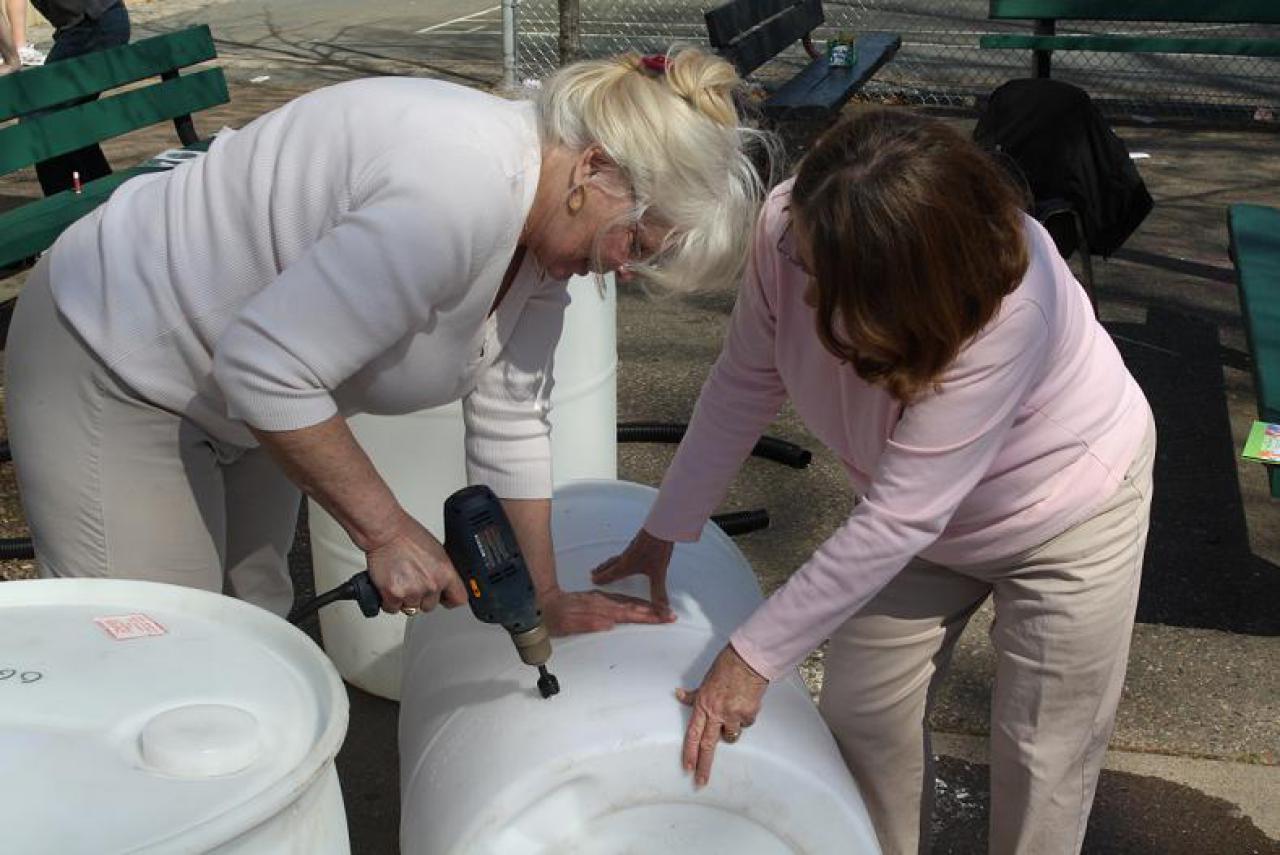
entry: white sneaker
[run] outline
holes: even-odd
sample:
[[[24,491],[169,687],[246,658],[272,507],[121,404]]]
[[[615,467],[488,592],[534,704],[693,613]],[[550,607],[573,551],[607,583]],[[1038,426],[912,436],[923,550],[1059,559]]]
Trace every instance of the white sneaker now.
[[[18,51],[21,62],[24,66],[42,66],[45,62],[46,56],[33,45],[28,43],[19,47]]]

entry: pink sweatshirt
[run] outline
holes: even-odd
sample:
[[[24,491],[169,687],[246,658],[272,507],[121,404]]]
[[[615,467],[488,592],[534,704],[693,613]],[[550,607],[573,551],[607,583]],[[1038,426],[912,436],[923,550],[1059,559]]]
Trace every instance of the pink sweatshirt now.
[[[689,429],[666,476],[644,528],[663,540],[694,541],[752,447],[788,396],[808,429],[843,461],[859,501],[845,523],[731,637],[736,651],[763,676],[773,679],[794,666],[886,585],[915,556],[953,566],[989,561],[1028,550],[1087,518],[1119,485],[1146,430],[1150,414],[1146,400],[1046,232],[1032,218],[1024,220],[1031,261],[1023,281],[942,375],[940,388],[905,407],[828,353],[817,338],[814,310],[804,303],[805,274],[777,253],[791,187],[790,181],[773,191],[759,219],[750,265],[742,283],[723,350],[702,390]]]

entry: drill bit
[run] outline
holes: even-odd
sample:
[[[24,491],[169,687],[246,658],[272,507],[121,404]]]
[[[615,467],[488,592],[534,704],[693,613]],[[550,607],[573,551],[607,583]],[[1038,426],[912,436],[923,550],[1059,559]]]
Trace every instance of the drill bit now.
[[[539,677],[537,683],[540,694],[543,699],[547,699],[559,693],[560,689],[558,679],[552,674],[548,670],[545,665],[538,665]]]

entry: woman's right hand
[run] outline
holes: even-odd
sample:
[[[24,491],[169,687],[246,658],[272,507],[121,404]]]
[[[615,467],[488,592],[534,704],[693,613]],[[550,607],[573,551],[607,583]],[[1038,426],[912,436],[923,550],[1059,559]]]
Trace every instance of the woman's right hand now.
[[[439,603],[450,609],[466,603],[465,587],[442,545],[429,531],[408,514],[404,514],[390,538],[366,552],[369,573],[379,593],[384,611],[394,613],[407,609],[429,611]]]
[[[666,584],[667,572],[674,546],[673,542],[660,539],[640,528],[624,552],[607,560],[592,571],[593,584],[604,585],[630,576],[642,574],[649,577],[650,587],[650,599],[655,606],[669,613],[670,608]]]

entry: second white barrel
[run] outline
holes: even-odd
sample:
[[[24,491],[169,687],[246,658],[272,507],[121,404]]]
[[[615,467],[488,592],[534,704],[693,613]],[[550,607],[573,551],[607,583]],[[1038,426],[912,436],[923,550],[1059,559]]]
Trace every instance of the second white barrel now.
[[[730,539],[710,524],[699,543],[677,546],[667,580],[678,622],[662,626],[625,625],[608,632],[556,639],[549,669],[559,677],[563,692],[545,701],[535,689],[536,671],[520,663],[506,631],[478,623],[466,608],[414,617],[407,634],[400,726],[401,850],[406,855],[616,855],[667,855],[686,852],[773,855],[878,852],[873,829],[857,789],[798,674],[773,682],[758,720],[735,745],[719,745],[711,785],[698,791],[680,765],[680,748],[689,712],[673,697],[676,687],[696,687],[730,632],[758,606],[762,596],[748,564]],[[656,491],[626,482],[581,481],[558,488],[553,507],[553,534],[561,583],[570,590],[590,589],[589,570],[625,547],[645,516]],[[646,594],[646,583],[634,579],[615,588],[636,595]]]
[[[566,311],[562,336],[556,350],[551,412],[554,480],[559,483],[578,478],[613,478],[616,474],[616,295],[613,276],[605,277],[603,289],[595,276],[573,278],[569,284],[570,304]],[[355,416],[349,422],[354,434],[404,508],[437,537],[443,538],[442,504],[451,493],[467,484],[461,404],[454,404],[402,416]],[[405,617],[385,614],[367,620],[353,603],[331,605],[319,612],[325,649],[341,675],[350,683],[390,700],[400,698],[401,652]],[[307,503],[316,591],[322,592],[336,587],[365,568],[365,555],[354,545],[340,525],[315,502]]]

